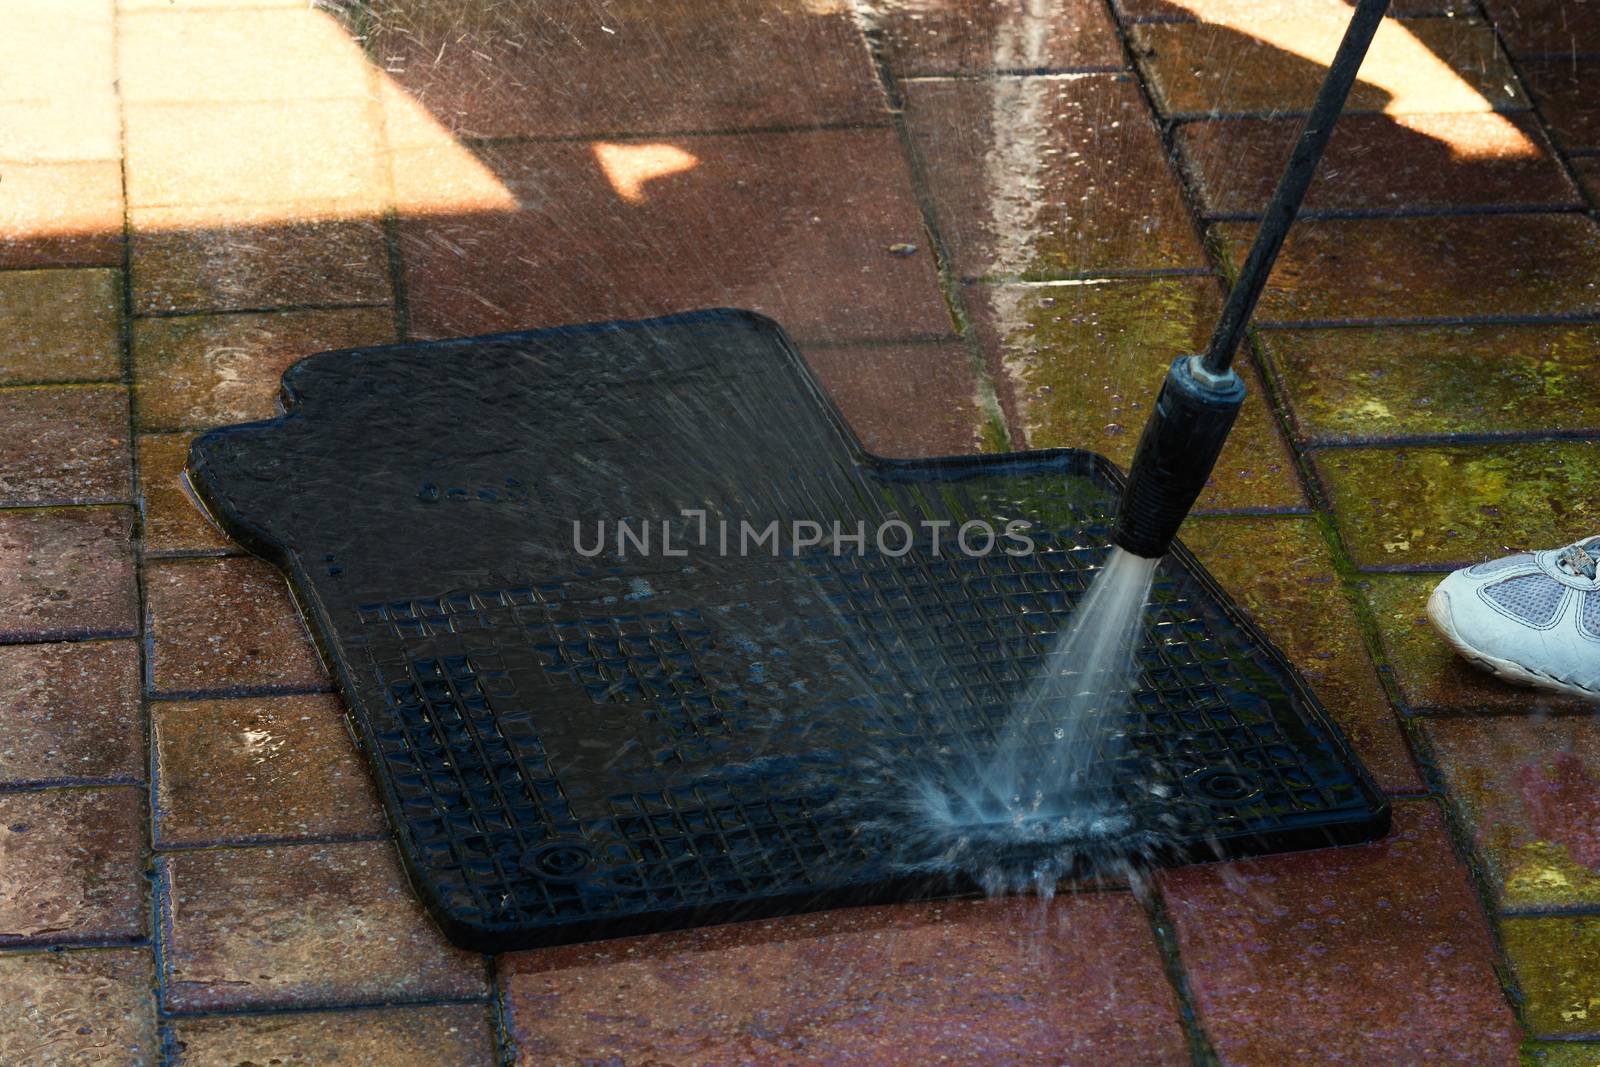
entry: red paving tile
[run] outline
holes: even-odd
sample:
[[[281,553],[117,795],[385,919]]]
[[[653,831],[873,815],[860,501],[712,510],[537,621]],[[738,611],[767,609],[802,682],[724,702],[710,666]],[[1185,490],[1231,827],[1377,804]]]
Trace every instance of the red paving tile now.
[[[535,18],[514,7],[482,5],[464,9],[415,0],[389,0],[368,31],[373,54],[381,61],[385,75],[448,130],[465,137],[605,135],[707,131],[830,123],[883,121],[888,117],[866,47],[846,5],[775,0],[615,0],[600,11],[582,0],[559,0],[541,5]]]
[[[0,902],[0,947],[132,940],[145,933],[143,790],[115,787],[104,789],[68,789],[0,794]]]
[[[1047,71],[1122,70],[1127,64],[1115,24],[1101,0],[1048,0],[1040,4],[1019,5],[1003,0],[883,0],[871,7],[867,23],[875,31],[890,71],[898,77],[993,72],[1032,73]]]
[[[1123,75],[1101,75],[1070,79],[1010,79],[916,82],[907,86],[907,118],[955,273],[964,278],[1016,276],[1039,279],[1137,269],[1205,268],[1207,264],[1176,177],[1133,78]]]
[[[1208,23],[1144,23],[1131,27],[1130,38],[1157,108],[1169,118],[1307,112],[1324,79],[1327,64],[1349,21],[1344,12],[1278,16],[1251,8],[1238,8],[1229,20],[1242,28]],[[1382,25],[1347,102],[1348,112],[1386,111],[1392,114],[1430,114],[1515,109],[1529,106],[1490,26],[1477,20],[1453,19],[1390,20]]]
[[[152,959],[149,948],[0,954],[0,1036],[0,1062],[17,1065],[54,1064],[118,1064],[130,1067],[151,1067],[159,1061]]]
[[[847,348],[807,347],[804,358],[866,449],[880,456],[906,457],[963,454],[979,450],[989,429],[979,404],[977,375],[971,354],[960,343],[930,345],[855,346]]]
[[[133,213],[131,220],[132,301],[136,312],[247,310],[311,305],[384,304],[392,298],[383,230],[376,220],[295,221],[278,218],[279,212],[229,210],[209,225],[195,225],[193,212],[152,209]]]
[[[485,958],[451,947],[425,914],[403,877],[393,845],[387,842],[352,843],[190,851],[164,854],[159,860],[165,1003],[171,1011],[299,1007],[485,996],[487,991]]]
[[[1061,286],[992,286],[968,288],[966,295],[978,336],[1012,427],[1012,447],[1082,447],[1101,452],[1125,467],[1129,462],[1164,371],[1178,355],[1203,350],[1220,303],[1215,281],[1208,278],[1106,280]],[[1251,394],[1216,470],[1196,505],[1204,510],[1305,507],[1288,448],[1273,424],[1265,390],[1249,366],[1240,365]]]
[[[1495,946],[1466,871],[1453,854],[1442,820],[1429,802],[1398,803],[1393,834],[1380,843],[1225,865],[1190,866],[1160,875],[1199,1020],[1224,1064],[1270,1066],[1292,1063],[1516,1065],[1519,1031],[1495,976]]]
[[[1450,796],[1487,870],[1487,881],[1500,908],[1541,909],[1600,905],[1600,827],[1593,815],[1600,807],[1600,726],[1591,714],[1570,716],[1485,716],[1430,720],[1425,728]]]
[[[1600,57],[1582,59],[1566,58],[1526,61],[1518,65],[1520,73],[1558,144],[1567,151],[1600,149]]]
[[[1600,203],[1600,156],[1576,158],[1572,162],[1573,168],[1587,192],[1591,202]]]
[[[1466,217],[1302,220],[1290,233],[1257,308],[1256,322],[1320,322],[1345,320],[1589,314],[1600,310],[1600,226],[1581,214],[1510,214]],[[1247,223],[1225,223],[1214,227],[1234,265],[1241,264],[1255,225]]]
[[[581,1061],[673,1063],[705,1062],[926,1064],[931,1062],[1033,1064],[1080,1062],[1187,1064],[1189,1059],[1170,987],[1143,912],[1129,893],[1093,893],[1046,902],[1024,898],[843,910],[767,922],[712,927],[676,934],[509,955],[500,960],[512,1034],[524,1065]]]
[[[906,167],[892,132],[873,130],[675,139],[665,148],[646,147],[640,166],[669,153],[677,172],[643,181],[626,163],[615,165],[610,179],[598,159],[631,159],[627,154],[597,157],[594,146],[575,143],[497,146],[486,160],[524,205],[518,212],[404,219],[401,226],[414,333],[434,337],[642,316],[709,306],[743,306],[773,316],[802,341],[947,337],[951,330]]]
[[[76,503],[103,503],[129,500],[131,495],[127,389],[118,385],[86,385],[54,387],[40,386],[0,389],[0,506]]]
[[[0,270],[0,336],[6,337],[6,359],[0,363],[0,383],[105,380],[122,378],[123,358],[119,322],[121,307],[121,274],[115,271],[92,269],[67,270]]]
[[[1518,55],[1546,54],[1568,56],[1578,53],[1600,53],[1600,13],[1595,10],[1594,0],[1484,0],[1484,6],[1512,51]]]
[[[136,622],[136,589],[131,548],[131,509],[118,507],[0,509],[0,642],[41,641],[80,637],[132,636]]]
[[[1355,611],[1340,586],[1329,551],[1314,520],[1294,517],[1229,517],[1186,521],[1181,539],[1221,583],[1255,617],[1269,638],[1287,653],[1382,788],[1393,793],[1417,793],[1425,791],[1396,718],[1367,653]],[[1274,560],[1272,567],[1262,567],[1262,560]]]
[[[144,728],[140,702],[139,649],[132,641],[95,641],[67,643],[0,646],[0,784],[74,782],[98,779],[141,780],[145,774]]]
[[[307,840],[329,836],[382,833],[387,828],[363,766],[345,728],[342,705],[332,694],[234,700],[160,702],[152,708],[152,740],[156,770],[155,825],[160,847],[274,840]]]
[[[152,562],[146,568],[151,686],[160,693],[217,694],[243,690],[314,690],[331,686],[281,574],[263,561],[247,558]]]
[[[1122,18],[1133,21],[1217,21],[1218,16],[1234,15],[1242,9],[1238,0],[1114,0],[1114,5]],[[1452,14],[1476,14],[1476,4],[1470,0],[1393,0],[1388,9],[1389,17],[1407,17]],[[1253,15],[1260,18],[1283,18],[1327,13],[1329,6],[1325,0],[1252,0],[1247,9]]]
[[[359,1067],[410,1064],[432,1067],[478,1067],[499,1062],[499,1052],[488,1004],[453,1004],[339,1012],[281,1013],[176,1019],[170,1028],[175,1060],[185,1067],[248,1067],[262,1065],[316,1064],[320,1067]]]
[[[1576,206],[1581,200],[1532,115],[1450,114],[1405,116],[1351,115],[1340,120],[1305,201],[1305,210],[1427,210],[1489,206]],[[1296,117],[1193,122],[1179,126],[1175,137],[1206,214],[1213,216],[1259,216],[1271,195],[1304,121]]]
[[[122,261],[123,197],[120,166],[115,162],[75,162],[71,163],[6,164],[5,171],[6,196],[0,200],[0,268],[75,266],[116,266]]]
[[[212,523],[186,489],[182,474],[193,435],[180,433],[141,435],[137,441],[140,486],[139,501],[142,517],[143,548],[146,553],[214,553],[239,548]]]

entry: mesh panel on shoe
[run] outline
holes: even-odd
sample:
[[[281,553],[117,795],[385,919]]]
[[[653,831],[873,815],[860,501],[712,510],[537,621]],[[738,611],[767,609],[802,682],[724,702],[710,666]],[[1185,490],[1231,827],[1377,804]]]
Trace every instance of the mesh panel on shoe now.
[[[1535,557],[1529,553],[1520,553],[1475,565],[1468,570],[1469,574],[1475,576],[1486,576],[1508,568],[1532,562]]]
[[[1545,626],[1555,617],[1566,588],[1543,573],[1516,577],[1485,588],[1483,594],[1518,618],[1532,626]]]
[[[1600,591],[1590,591],[1585,594],[1585,598],[1582,607],[1581,625],[1583,630],[1592,636],[1600,637]]]

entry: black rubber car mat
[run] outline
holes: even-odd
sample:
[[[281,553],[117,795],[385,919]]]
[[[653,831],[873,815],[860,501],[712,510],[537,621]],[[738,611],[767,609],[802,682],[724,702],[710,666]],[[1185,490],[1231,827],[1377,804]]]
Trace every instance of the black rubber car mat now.
[[[453,941],[491,951],[974,887],[974,875],[906,821],[908,780],[957,752],[982,754],[1109,549],[1108,522],[1122,478],[1106,459],[1072,449],[920,461],[881,460],[862,451],[776,324],[747,312],[717,310],[655,319],[324,353],[297,362],[283,377],[284,416],[201,435],[186,469],[198,496],[233,537],[283,568],[344,698],[416,890]],[[1181,547],[1161,564],[1146,614],[1139,684],[1120,717],[1128,742],[1113,771],[1134,822],[1124,835],[1161,863],[1366,840],[1387,831],[1388,804],[1286,661]],[[971,556],[949,544],[963,522],[1028,522],[1029,553],[1013,538]],[[836,546],[750,545],[776,519],[781,541],[796,521],[868,536]]]

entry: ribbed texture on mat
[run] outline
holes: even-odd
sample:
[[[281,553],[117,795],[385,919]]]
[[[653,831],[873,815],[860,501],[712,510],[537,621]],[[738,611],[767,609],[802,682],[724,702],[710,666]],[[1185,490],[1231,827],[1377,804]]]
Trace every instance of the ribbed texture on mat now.
[[[1561,584],[1541,573],[1516,577],[1486,588],[1483,594],[1518,618],[1533,626],[1545,626],[1555,617],[1565,590]]]
[[[1475,576],[1485,576],[1496,573],[1502,570],[1532,562],[1534,558],[1532,554],[1522,553],[1479,564],[1469,568],[1468,574]]]

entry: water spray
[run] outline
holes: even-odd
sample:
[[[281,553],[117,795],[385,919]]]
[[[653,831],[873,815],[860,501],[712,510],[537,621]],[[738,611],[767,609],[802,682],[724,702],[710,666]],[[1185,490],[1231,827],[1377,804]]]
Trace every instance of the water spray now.
[[[1263,218],[1243,268],[1233,286],[1205,354],[1178,357],[1169,370],[1135,452],[1112,537],[1118,547],[1137,556],[1153,559],[1165,554],[1210,475],[1247,392],[1231,364],[1267,278],[1295,218],[1369,46],[1388,6],[1388,0],[1360,0]]]

